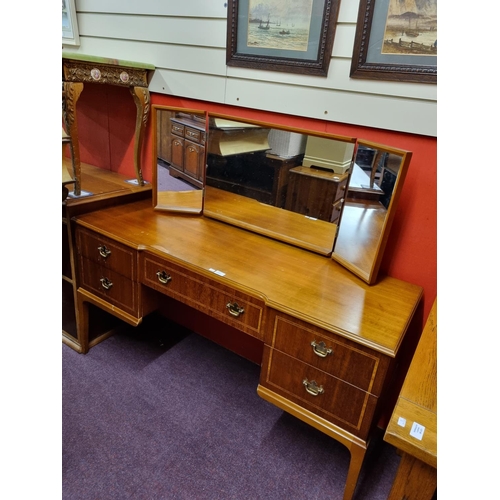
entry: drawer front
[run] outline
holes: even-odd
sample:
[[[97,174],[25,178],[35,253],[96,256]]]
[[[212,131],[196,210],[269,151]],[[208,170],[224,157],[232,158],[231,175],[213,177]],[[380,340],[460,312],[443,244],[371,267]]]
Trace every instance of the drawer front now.
[[[186,126],[184,134],[185,138],[198,143],[202,143],[202,131],[201,131],[197,129]]]
[[[365,439],[370,429],[378,399],[374,396],[309,365],[265,345],[260,384],[281,395],[289,400],[339,426],[360,438]]]
[[[276,349],[313,366],[364,391],[370,392],[376,396],[380,395],[385,377],[390,363],[390,359],[376,352],[357,345],[331,333],[281,313],[270,311],[268,327],[271,331],[266,337],[266,342]]]
[[[333,202],[335,202],[345,197],[346,193],[348,178],[348,176],[347,176],[337,184],[337,189],[335,193]]]
[[[86,229],[78,227],[76,235],[78,252],[81,256],[94,262],[107,269],[115,271],[132,280],[136,280],[137,272],[137,254],[135,250]]]
[[[185,128],[184,125],[172,122],[171,125],[171,132],[176,135],[183,137],[184,137],[184,132]]]
[[[263,301],[218,283],[208,278],[174,264],[158,257],[145,254],[141,258],[141,269],[142,283],[153,288],[158,291],[210,315],[245,332],[259,339],[263,338],[263,326],[265,305]]]
[[[343,197],[341,199],[334,203],[332,207],[332,211],[331,215],[330,222],[334,223],[338,223],[339,218],[341,213],[344,201]]]
[[[116,272],[102,266],[86,258],[80,257],[81,282],[80,285],[87,290],[113,305],[134,316],[139,318],[139,302],[138,298],[139,290],[139,284],[124,276]]]

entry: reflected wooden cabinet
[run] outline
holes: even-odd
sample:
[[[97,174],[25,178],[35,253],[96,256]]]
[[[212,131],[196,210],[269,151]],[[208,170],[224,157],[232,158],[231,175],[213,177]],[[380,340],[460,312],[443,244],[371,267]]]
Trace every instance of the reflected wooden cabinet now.
[[[310,167],[299,166],[290,170],[285,209],[293,211],[307,216],[330,222],[337,222],[341,212],[343,200],[346,195],[348,178],[348,174],[337,174],[329,170]]]
[[[199,118],[184,114],[179,114],[179,116],[170,119],[171,148],[170,163],[169,167],[171,176],[183,179],[197,187],[202,187],[205,163],[205,144],[206,140],[205,121]]]

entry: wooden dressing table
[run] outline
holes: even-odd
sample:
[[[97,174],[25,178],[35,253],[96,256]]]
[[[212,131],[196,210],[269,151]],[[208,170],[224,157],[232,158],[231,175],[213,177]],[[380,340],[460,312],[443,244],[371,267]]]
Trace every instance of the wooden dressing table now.
[[[77,316],[79,341],[85,353],[88,349],[89,303],[133,325],[139,324],[144,316],[159,307],[163,300],[174,300],[204,313],[264,344],[260,381],[257,391],[260,396],[344,444],[350,450],[351,458],[343,500],[352,499],[372,429],[376,423],[377,412],[406,331],[422,296],[420,287],[389,277],[381,277],[376,285],[369,286],[329,258],[202,216],[159,212],[154,210],[149,199],[80,215],[75,218],[78,261]]]

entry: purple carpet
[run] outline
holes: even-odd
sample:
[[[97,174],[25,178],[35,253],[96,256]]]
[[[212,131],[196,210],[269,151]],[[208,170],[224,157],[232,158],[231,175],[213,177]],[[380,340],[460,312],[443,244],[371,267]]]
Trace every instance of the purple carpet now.
[[[349,452],[344,446],[263,400],[256,393],[259,376],[259,367],[200,336],[170,327],[159,333],[150,331],[147,324],[113,336],[82,355],[63,345],[62,362],[63,429],[62,434],[62,498],[68,500],[153,500],[167,499],[178,500],[294,500],[341,500],[349,461]],[[377,436],[368,451],[354,500],[386,500],[400,460],[394,449]]]
[[[170,175],[169,168],[167,163],[157,163],[157,175],[158,191],[181,191],[192,190],[197,189],[190,184],[180,179],[174,177]]]

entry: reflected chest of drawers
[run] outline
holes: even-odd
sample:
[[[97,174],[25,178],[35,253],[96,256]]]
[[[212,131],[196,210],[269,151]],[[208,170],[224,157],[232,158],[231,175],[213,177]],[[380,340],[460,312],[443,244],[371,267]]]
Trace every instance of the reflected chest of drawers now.
[[[310,217],[335,223],[339,218],[346,191],[348,178],[348,174],[337,174],[329,170],[311,167],[300,166],[290,170],[289,175],[289,182],[287,191],[285,208],[287,209]]]
[[[170,174],[185,180],[197,187],[201,187],[203,179],[205,156],[205,151],[206,133],[204,127],[206,122],[190,118],[172,118],[170,131],[171,135],[171,155]]]

